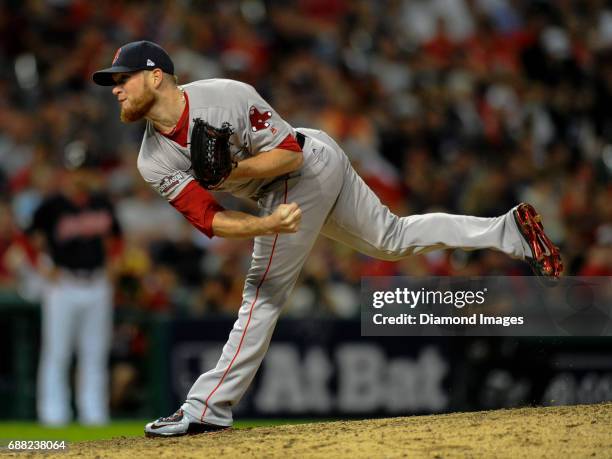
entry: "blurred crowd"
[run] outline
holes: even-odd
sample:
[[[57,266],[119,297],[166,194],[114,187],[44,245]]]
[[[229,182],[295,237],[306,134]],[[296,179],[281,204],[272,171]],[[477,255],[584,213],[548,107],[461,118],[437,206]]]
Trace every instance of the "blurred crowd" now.
[[[542,213],[548,233],[562,249],[567,275],[612,275],[612,2],[601,0],[303,0],[147,1],[25,0],[0,3],[0,255],[29,223],[37,204],[60,186],[65,152],[79,142],[95,160],[98,175],[93,185],[111,195],[124,231],[125,248],[117,275],[117,305],[195,317],[216,313],[234,314],[240,304],[244,276],[250,259],[251,242],[207,238],[199,234],[139,177],[135,164],[144,125],[121,125],[115,100],[109,89],[95,86],[89,81],[93,71],[108,66],[119,45],[144,38],[160,43],[173,58],[180,82],[217,77],[238,79],[252,84],[291,125],[324,129],[341,144],[361,175],[391,209],[400,215],[438,211],[485,216],[501,215],[520,201],[529,201]],[[369,275],[529,275],[529,266],[493,251],[472,252],[442,251],[393,263],[370,259],[321,237],[307,263],[285,313],[297,316],[330,315],[349,317],[358,315],[360,278]],[[219,195],[226,207],[256,212],[254,205]],[[10,287],[16,281],[0,263],[0,283]]]

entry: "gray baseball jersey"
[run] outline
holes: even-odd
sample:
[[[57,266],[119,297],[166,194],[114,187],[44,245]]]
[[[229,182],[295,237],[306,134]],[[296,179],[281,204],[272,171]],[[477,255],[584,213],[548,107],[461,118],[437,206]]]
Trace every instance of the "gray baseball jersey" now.
[[[388,260],[396,260],[409,255],[444,248],[462,248],[467,249],[494,248],[521,259],[528,253],[511,212],[496,218],[484,218],[436,213],[399,217],[390,212],[353,169],[347,157],[335,141],[322,131],[297,128],[306,137],[302,148],[304,159],[302,167],[290,176],[225,183],[222,189],[236,195],[257,200],[262,214],[271,213],[280,203],[297,202],[302,210],[302,222],[298,233],[255,237],[251,266],[247,275],[239,314],[216,366],[199,377],[190,390],[182,407],[187,413],[203,422],[225,426],[232,425],[232,407],[239,401],[251,382],[268,348],[273,331],[281,310],[297,279],[302,266],[319,234],[341,242],[370,256]],[[189,120],[198,117],[217,127],[228,121],[236,129],[232,140],[237,159],[259,154],[279,146],[287,135],[297,132],[286,122],[248,85],[231,80],[203,80],[183,86],[189,98]],[[189,150],[157,133],[150,124],[145,133],[137,165],[144,178],[169,201],[177,200],[192,181]]]
[[[272,109],[250,85],[228,79],[209,79],[195,82],[182,86],[189,99],[189,124],[188,139],[191,134],[192,122],[193,118],[200,118],[219,128],[225,122],[230,122],[234,132],[230,140],[233,157],[238,161],[276,148],[288,135],[294,134],[293,128],[276,114]],[[144,179],[149,183],[163,196],[170,201],[178,196],[184,188],[193,178],[189,150],[157,132],[150,122],[147,125],[138,160],[138,167]],[[273,177],[264,179],[249,179],[237,181],[226,180],[218,190],[231,193],[235,196],[254,199],[262,194],[262,189],[278,178]]]

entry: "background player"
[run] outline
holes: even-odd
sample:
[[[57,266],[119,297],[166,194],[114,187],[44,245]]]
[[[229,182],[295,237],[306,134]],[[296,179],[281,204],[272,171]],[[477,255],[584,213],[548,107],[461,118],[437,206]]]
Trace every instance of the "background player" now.
[[[35,212],[27,232],[33,244],[47,255],[37,267],[44,282],[42,289],[42,342],[39,367],[37,404],[39,420],[43,424],[56,426],[68,423],[72,417],[70,407],[70,368],[74,349],[77,355],[76,403],[80,422],[87,425],[99,425],[109,422],[108,389],[108,361],[112,328],[113,290],[109,273],[110,268],[109,253],[114,260],[121,253],[121,231],[113,206],[106,196],[95,190],[96,175],[91,156],[87,156],[85,145],[78,141],[70,144],[66,151],[65,168],[61,177],[61,190],[43,200]]]
[[[529,260],[538,274],[555,278],[563,269],[558,252],[544,234],[539,218],[531,206],[523,204],[496,218],[483,218],[436,213],[399,218],[386,208],[355,172],[338,144],[321,130],[291,128],[249,85],[230,80],[202,80],[180,87],[175,84],[173,62],[159,45],[143,41],[126,44],[116,52],[112,67],[95,73],[93,79],[97,84],[111,86],[121,106],[121,119],[126,122],[148,119],[138,161],[138,168],[145,179],[195,226],[209,236],[237,237],[256,236],[251,265],[246,281],[238,319],[216,367],[198,378],[183,405],[174,415],[147,424],[145,431],[148,436],[173,436],[228,427],[232,424],[231,407],[239,401],[251,382],[266,352],[282,306],[296,281],[300,270],[319,233],[344,243],[370,256],[390,260],[442,248],[454,247],[468,249],[495,248],[513,257]],[[196,116],[219,128],[226,121],[234,127],[233,152],[238,165],[219,189],[259,202],[262,218],[225,210],[192,178],[188,144],[190,127]],[[304,214],[298,234],[277,235],[269,219],[299,214],[298,208],[276,208],[294,200]]]

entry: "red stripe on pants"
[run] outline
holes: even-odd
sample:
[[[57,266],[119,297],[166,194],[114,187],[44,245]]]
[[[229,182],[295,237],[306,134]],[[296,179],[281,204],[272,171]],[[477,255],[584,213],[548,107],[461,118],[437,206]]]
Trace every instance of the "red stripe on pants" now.
[[[232,367],[233,364],[239,354],[250,323],[254,307],[258,298],[259,292],[262,285],[265,280],[271,266],[272,260],[279,234],[276,234],[273,244],[268,264],[260,282],[257,287],[254,299],[250,306],[248,319],[235,354],[216,387],[211,392],[205,401],[205,407],[201,416],[200,421],[203,422],[208,408],[208,403],[210,399],[221,385]],[[287,186],[287,182],[285,179],[285,186],[284,201],[285,205],[287,201],[287,194],[288,190]]]

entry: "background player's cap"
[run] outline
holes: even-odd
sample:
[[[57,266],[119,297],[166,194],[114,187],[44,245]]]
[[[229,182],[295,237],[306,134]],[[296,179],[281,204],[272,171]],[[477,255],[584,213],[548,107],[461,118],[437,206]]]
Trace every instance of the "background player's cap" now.
[[[65,146],[61,160],[63,168],[70,171],[88,169],[94,169],[98,167],[99,163],[98,159],[88,144],[82,140],[73,140]]]
[[[97,84],[103,86],[114,86],[115,84],[112,75],[116,73],[131,72],[142,70],[152,70],[159,67],[163,72],[174,75],[174,64],[164,49],[155,43],[148,41],[138,41],[129,43],[121,47],[117,50],[113,59],[111,67],[98,71],[93,74],[93,81]]]

